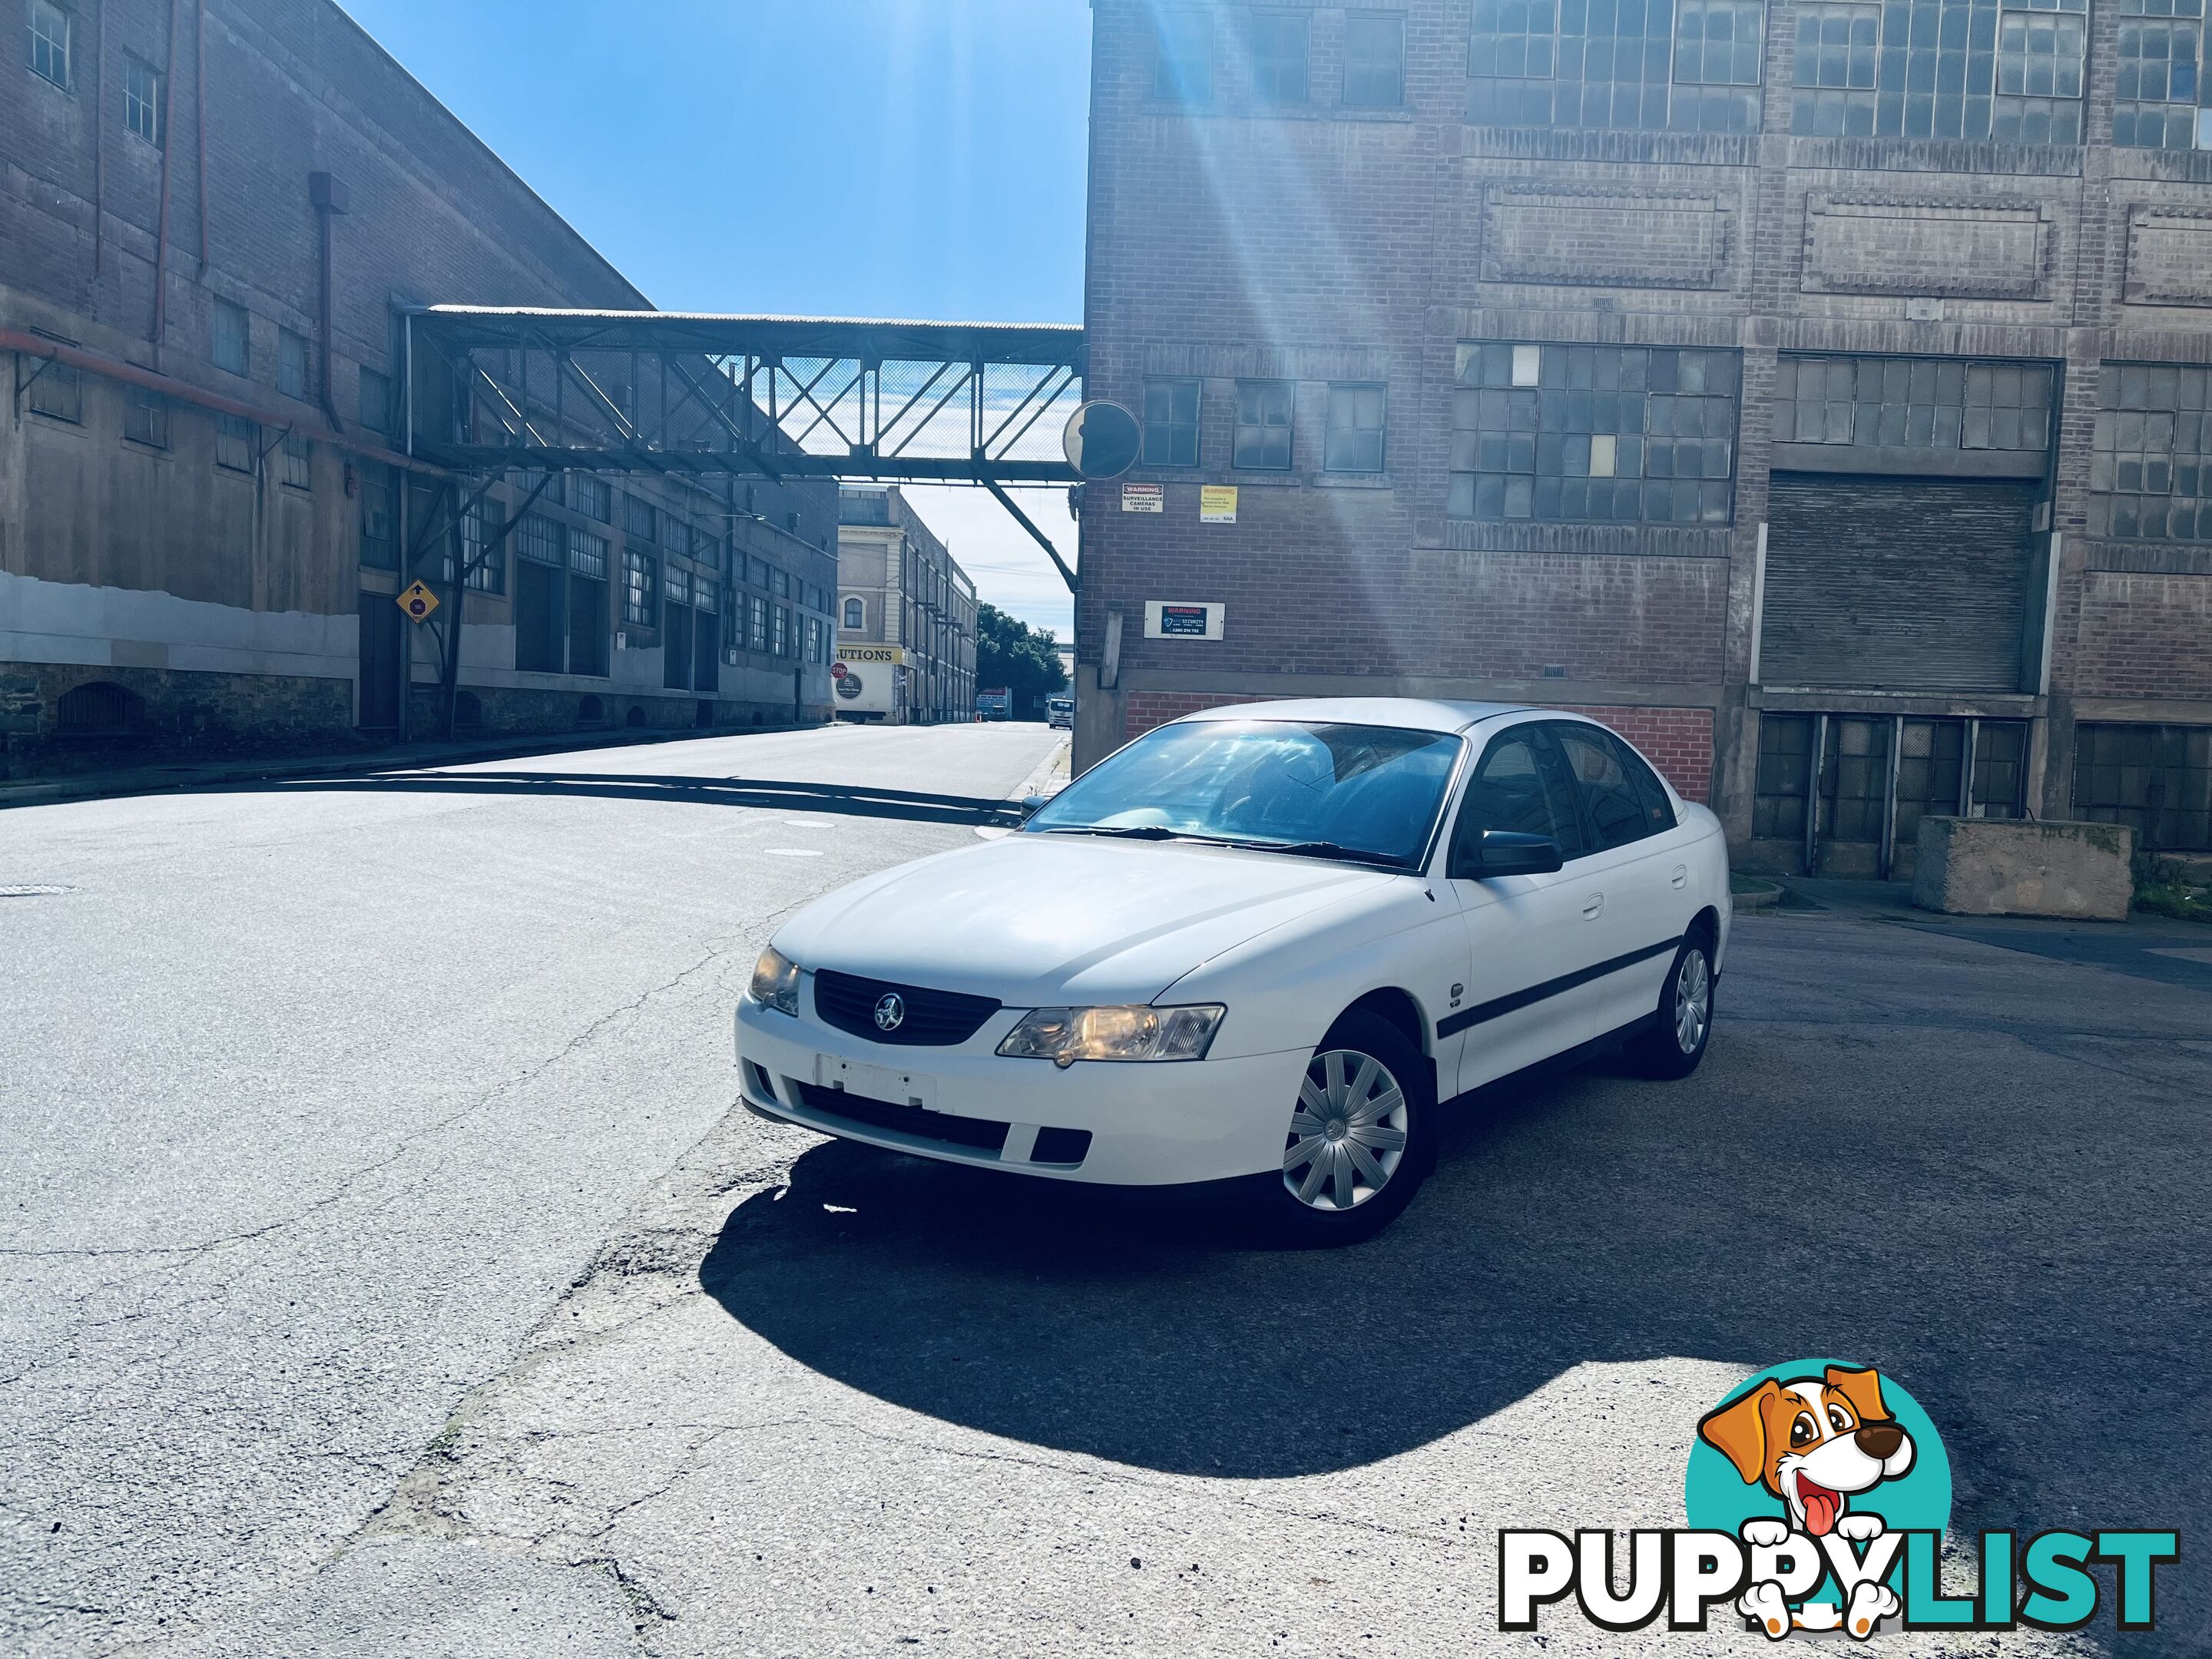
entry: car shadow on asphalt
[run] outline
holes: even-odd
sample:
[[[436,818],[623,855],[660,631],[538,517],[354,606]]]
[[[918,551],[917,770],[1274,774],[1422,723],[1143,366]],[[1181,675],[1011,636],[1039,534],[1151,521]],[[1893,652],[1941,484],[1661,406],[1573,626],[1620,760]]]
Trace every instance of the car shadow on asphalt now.
[[[363,793],[609,799],[804,811],[843,817],[966,825],[1012,826],[1021,821],[1018,810],[1004,799],[870,787],[755,779],[504,771],[438,773],[411,772],[283,780],[237,787],[220,793]]]
[[[2203,1501],[2161,1448],[2194,1431],[2180,1378],[2196,1368],[2190,1303],[2206,1227],[2188,1167],[2156,1133],[2157,1100],[2037,1101],[2038,1129],[2066,1161],[2013,1168],[1993,1155],[1987,1099],[1934,1086],[1876,1043],[1838,1035],[1832,1054],[1743,1025],[1692,1080],[1660,1086],[1631,1078],[1616,1060],[1516,1080],[1449,1109],[1437,1174],[1394,1228],[1360,1247],[1327,1252],[1259,1249],[1180,1194],[1102,1189],[998,1175],[830,1141],[800,1156],[786,1187],[740,1202],[702,1267],[702,1287],[740,1323],[809,1368],[899,1407],[999,1436],[1166,1472],[1256,1479],[1306,1476],[1376,1462],[1484,1420],[1580,1364],[1691,1358],[1753,1368],[1815,1354],[1870,1363],[1902,1382],[1942,1426],[1956,1484],[1955,1528],[2074,1524],[2183,1526],[2203,1520]],[[2111,1236],[2103,1217],[2117,1185],[2172,1221],[2166,1237]],[[1913,1103],[1869,1134],[1867,1089]],[[1623,1421],[1628,1444],[1690,1431]]]

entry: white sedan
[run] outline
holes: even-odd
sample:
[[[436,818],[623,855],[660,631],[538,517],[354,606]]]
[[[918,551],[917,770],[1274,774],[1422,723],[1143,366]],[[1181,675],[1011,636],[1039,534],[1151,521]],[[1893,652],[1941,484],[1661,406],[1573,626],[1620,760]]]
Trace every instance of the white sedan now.
[[[785,924],[761,958],[736,1018],[744,1098],[760,1115],[910,1153],[1051,1179],[1128,1185],[1237,1182],[1258,1191],[1280,1232],[1322,1244],[1370,1236],[1402,1210],[1433,1161],[1437,1103],[1602,1038],[1621,1034],[1647,1074],[1685,1077],[1705,1054],[1731,915],[1725,840],[1713,813],[1680,797],[1629,744],[1576,714],[1505,706],[1379,699],[1279,702],[1199,713],[1146,733],[1084,775],[1009,835],[878,873],[817,901]]]

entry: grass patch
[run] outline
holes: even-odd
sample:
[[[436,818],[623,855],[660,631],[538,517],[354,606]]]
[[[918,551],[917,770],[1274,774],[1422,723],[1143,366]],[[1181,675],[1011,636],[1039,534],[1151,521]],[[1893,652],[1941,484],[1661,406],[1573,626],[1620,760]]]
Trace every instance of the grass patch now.
[[[2177,880],[2139,884],[2133,902],[2137,910],[2190,921],[2212,923],[2212,889],[2191,886]]]

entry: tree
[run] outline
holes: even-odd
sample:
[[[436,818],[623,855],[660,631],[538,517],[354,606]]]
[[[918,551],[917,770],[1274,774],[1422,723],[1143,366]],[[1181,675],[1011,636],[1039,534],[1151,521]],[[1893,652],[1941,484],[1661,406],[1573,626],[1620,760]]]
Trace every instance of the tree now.
[[[1018,717],[1035,717],[1043,697],[1066,686],[1068,678],[1058,654],[1055,634],[1050,629],[1034,629],[986,601],[978,606],[975,685],[979,691],[1006,687],[1011,691],[1012,712]]]

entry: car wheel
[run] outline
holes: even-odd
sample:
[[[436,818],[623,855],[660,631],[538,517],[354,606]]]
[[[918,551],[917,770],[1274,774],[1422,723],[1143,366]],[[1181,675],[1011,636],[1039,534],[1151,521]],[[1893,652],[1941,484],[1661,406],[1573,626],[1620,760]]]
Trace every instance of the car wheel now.
[[[1685,1079],[1698,1067],[1709,1043],[1714,1014],[1715,987],[1707,939],[1700,933],[1687,939],[1680,948],[1662,988],[1659,1004],[1645,1030],[1630,1041],[1629,1054],[1644,1074],[1660,1079]]]
[[[1397,1025],[1364,1012],[1346,1016],[1325,1037],[1309,1062],[1287,1128],[1280,1177],[1270,1182],[1267,1207],[1279,1241],[1299,1246],[1331,1246],[1371,1237],[1402,1212],[1434,1164],[1432,1073],[1429,1060]]]

